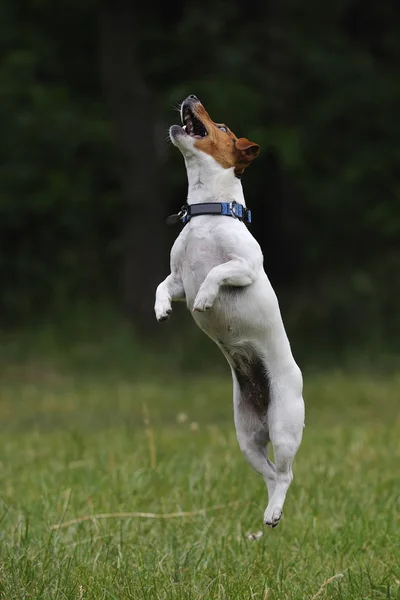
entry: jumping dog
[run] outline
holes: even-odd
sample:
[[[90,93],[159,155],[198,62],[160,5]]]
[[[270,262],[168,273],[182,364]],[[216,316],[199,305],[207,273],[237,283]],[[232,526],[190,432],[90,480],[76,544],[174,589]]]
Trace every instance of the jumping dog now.
[[[239,445],[250,465],[263,476],[268,492],[268,504],[264,514],[264,523],[273,528],[279,523],[287,491],[293,478],[292,463],[301,442],[304,423],[304,403],[302,395],[302,374],[293,357],[282,320],[277,298],[263,268],[263,256],[259,245],[246,226],[251,214],[246,205],[240,178],[246,167],[259,155],[260,147],[245,138],[237,138],[226,125],[213,122],[197,96],[191,95],[182,103],[180,110],[182,125],[173,125],[169,132],[171,141],[183,153],[188,179],[188,202],[177,215],[172,215],[170,220],[185,224],[171,250],[171,272],[156,290],[155,313],[158,321],[166,321],[172,310],[171,301],[185,300],[198,326],[218,345],[231,367],[233,382],[234,419]],[[273,446],[275,465],[268,457],[269,442]]]

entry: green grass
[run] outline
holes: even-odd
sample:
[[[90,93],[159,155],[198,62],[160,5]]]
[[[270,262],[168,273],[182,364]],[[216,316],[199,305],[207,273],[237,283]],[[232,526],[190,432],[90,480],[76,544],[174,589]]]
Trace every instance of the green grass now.
[[[306,377],[307,424],[294,469],[295,479],[289,491],[281,524],[255,541],[248,540],[247,533],[261,529],[267,494],[261,477],[254,473],[241,456],[233,431],[230,375],[192,378],[173,377],[139,381],[107,376],[76,377],[38,366],[3,368],[0,407],[1,436],[0,457],[1,520],[0,531],[0,599],[75,599],[296,600],[317,598],[364,599],[400,598],[399,468],[400,462],[399,377],[347,376],[337,373]],[[161,519],[119,516],[97,519],[94,515],[104,513],[148,512],[161,514],[209,508],[218,505],[227,506],[191,516]],[[59,528],[51,528],[85,516],[93,518]]]

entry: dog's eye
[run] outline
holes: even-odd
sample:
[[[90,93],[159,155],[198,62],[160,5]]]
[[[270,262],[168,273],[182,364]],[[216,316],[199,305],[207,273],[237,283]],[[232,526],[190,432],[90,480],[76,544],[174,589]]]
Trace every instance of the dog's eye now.
[[[218,128],[222,131],[226,133],[228,132],[228,130],[226,126],[222,125],[218,125]]]

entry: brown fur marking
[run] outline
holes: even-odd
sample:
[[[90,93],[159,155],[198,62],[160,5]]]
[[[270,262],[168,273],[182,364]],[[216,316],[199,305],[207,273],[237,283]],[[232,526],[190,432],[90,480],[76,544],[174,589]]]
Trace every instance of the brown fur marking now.
[[[197,140],[194,145],[199,149],[212,156],[220,164],[225,168],[230,168],[234,167],[235,174],[240,175],[248,165],[258,156],[260,150],[260,146],[244,138],[237,138],[233,132],[227,127],[227,133],[220,130],[218,126],[211,118],[202,104],[198,103],[191,107],[195,117],[199,119],[207,130],[207,136]]]

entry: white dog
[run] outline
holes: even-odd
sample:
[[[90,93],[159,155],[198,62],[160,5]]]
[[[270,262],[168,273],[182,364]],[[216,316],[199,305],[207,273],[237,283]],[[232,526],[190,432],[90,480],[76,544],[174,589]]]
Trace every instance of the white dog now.
[[[170,138],[182,153],[186,164],[189,188],[187,203],[178,215],[171,215],[170,221],[186,223],[171,250],[171,274],[157,287],[155,309],[157,321],[165,321],[171,312],[171,301],[185,300],[197,324],[221,349],[232,370],[234,394],[234,418],[239,445],[250,465],[263,476],[268,490],[269,502],[264,514],[264,523],[274,528],[280,520],[287,491],[292,480],[292,463],[301,442],[304,423],[304,404],[302,396],[302,375],[292,355],[275,294],[263,268],[263,256],[259,245],[244,224],[250,220],[250,212],[246,208],[240,177],[244,170],[259,153],[259,146],[243,138],[238,138],[224,125],[214,123],[199,100],[191,94],[181,105],[181,119],[185,126],[173,125],[170,129]],[[268,442],[273,444],[275,466],[268,458]]]

